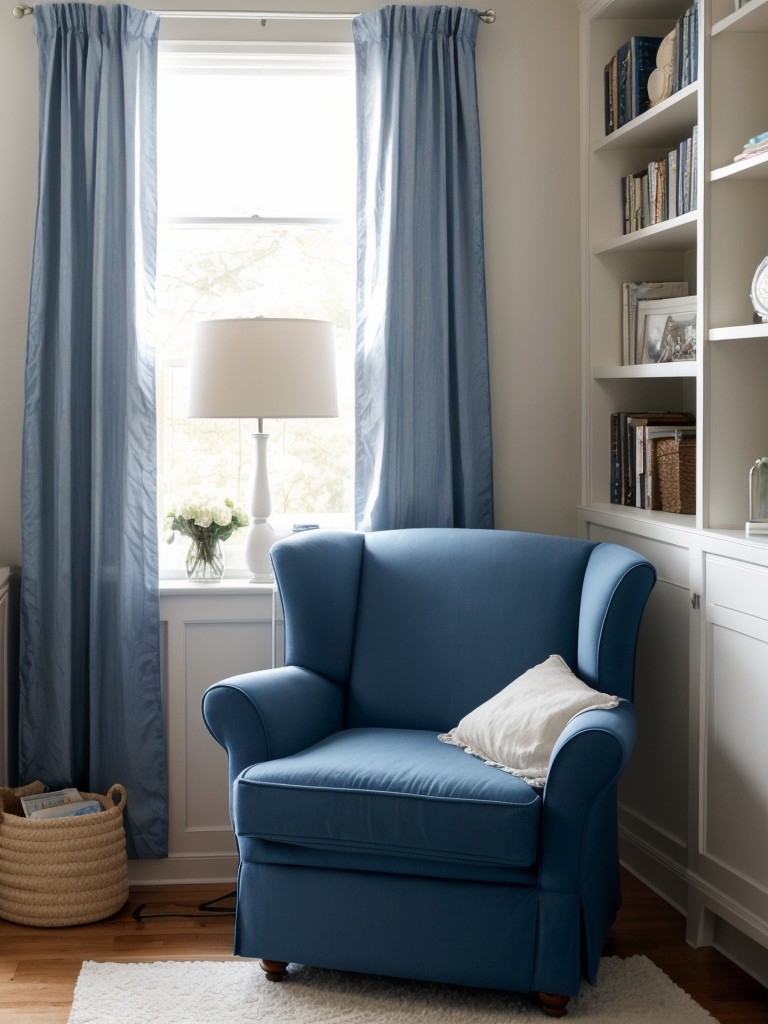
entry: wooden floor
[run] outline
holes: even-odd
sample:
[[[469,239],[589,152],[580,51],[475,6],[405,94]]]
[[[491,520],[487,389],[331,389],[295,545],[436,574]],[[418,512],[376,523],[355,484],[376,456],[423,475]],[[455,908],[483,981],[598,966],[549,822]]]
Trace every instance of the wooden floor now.
[[[123,911],[106,921],[69,929],[33,929],[0,920],[0,1024],[67,1024],[74,985],[82,963],[86,959],[109,961],[230,959],[233,917],[215,913],[186,917],[174,915],[196,915],[201,903],[226,893],[226,887],[179,887],[134,891]],[[627,873],[624,877],[624,903],[604,954],[624,956],[642,953],[650,958],[722,1024],[768,1024],[768,992],[711,948],[694,950],[684,943],[684,920],[662,900]],[[136,921],[132,915],[139,904],[146,904],[146,914],[170,914]]]

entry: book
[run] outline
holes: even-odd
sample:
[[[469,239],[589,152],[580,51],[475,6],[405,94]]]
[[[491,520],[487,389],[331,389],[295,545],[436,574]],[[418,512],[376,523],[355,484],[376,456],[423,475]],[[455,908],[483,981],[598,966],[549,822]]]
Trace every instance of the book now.
[[[618,62],[617,55],[614,55],[605,67],[604,72],[605,112],[605,135],[612,133],[618,125],[617,121],[618,109]]]
[[[35,811],[51,808],[83,801],[80,792],[74,788],[65,788],[60,790],[28,795],[19,798],[26,817],[31,817]]]
[[[667,165],[667,157],[649,162],[648,167],[649,215],[649,224],[659,223],[667,219],[667,192],[666,187]]]
[[[622,413],[615,412],[610,414],[610,435],[611,439],[610,452],[610,473],[609,477],[610,487],[609,499],[612,504],[623,505],[625,501],[625,486],[624,469],[625,453],[623,445],[623,436]]]
[[[675,218],[678,214],[677,205],[677,147],[668,153],[667,160],[667,180],[666,185],[667,207],[667,215],[669,219]]]
[[[617,54],[617,101],[618,119],[616,123],[617,127],[621,127],[631,119],[629,105],[629,77],[630,43],[628,42],[619,47]]]
[[[29,817],[34,820],[47,819],[88,815],[103,811],[101,803],[96,800],[84,800],[80,800],[39,809],[32,811]]]
[[[650,100],[648,92],[648,80],[656,65],[656,57],[663,37],[649,36],[634,36],[630,40],[629,47],[628,92],[629,119],[633,119],[646,111],[650,106]]]

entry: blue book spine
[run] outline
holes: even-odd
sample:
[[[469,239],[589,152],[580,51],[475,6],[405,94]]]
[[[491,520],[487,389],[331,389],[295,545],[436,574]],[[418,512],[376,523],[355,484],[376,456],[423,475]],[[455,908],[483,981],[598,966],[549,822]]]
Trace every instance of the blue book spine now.
[[[648,82],[651,72],[655,69],[657,54],[662,41],[661,37],[634,36],[630,41],[630,60],[629,64],[630,84],[630,98],[631,118],[637,117],[650,107],[648,92]]]
[[[618,71],[618,119],[617,126],[621,127],[631,119],[629,89],[629,75],[630,45],[628,41],[620,47],[617,53]]]

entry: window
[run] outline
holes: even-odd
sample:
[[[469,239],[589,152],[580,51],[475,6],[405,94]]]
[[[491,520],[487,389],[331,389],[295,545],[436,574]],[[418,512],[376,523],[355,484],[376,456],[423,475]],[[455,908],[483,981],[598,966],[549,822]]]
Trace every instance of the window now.
[[[349,46],[166,44],[161,47],[158,106],[159,227],[157,279],[158,445],[158,501],[161,535],[165,534],[164,516],[175,493],[197,490],[225,495],[247,507],[256,421],[187,419],[187,361],[194,321],[210,318],[265,316],[324,318],[336,324],[340,412],[339,419],[266,421],[274,525],[311,521],[352,526],[354,421],[353,354],[355,259],[354,239],[355,145],[353,58]],[[183,566],[185,543],[161,546],[161,567],[168,571]],[[237,563],[237,537],[227,543],[227,567]]]

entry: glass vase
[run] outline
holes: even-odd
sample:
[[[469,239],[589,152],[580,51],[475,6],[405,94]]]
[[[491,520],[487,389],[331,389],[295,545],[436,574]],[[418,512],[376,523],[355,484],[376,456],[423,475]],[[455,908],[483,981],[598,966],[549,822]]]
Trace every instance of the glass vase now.
[[[220,583],[224,573],[224,549],[220,540],[210,540],[206,538],[198,540],[192,539],[186,558],[186,569],[188,578],[191,582],[204,584]]]

